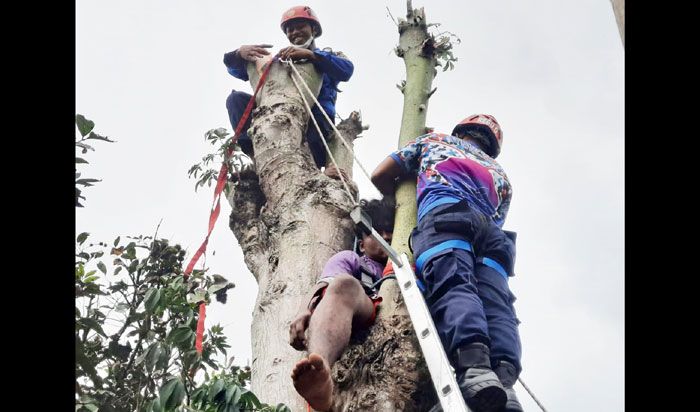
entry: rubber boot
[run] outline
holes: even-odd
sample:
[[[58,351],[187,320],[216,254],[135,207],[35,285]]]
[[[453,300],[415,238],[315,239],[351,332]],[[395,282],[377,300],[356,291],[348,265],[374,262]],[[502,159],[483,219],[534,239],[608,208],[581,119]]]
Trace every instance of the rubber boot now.
[[[507,412],[524,412],[524,411],[517,397],[513,386],[517,379],[517,372],[514,365],[506,361],[501,361],[494,370],[494,371],[500,380],[506,391],[507,399],[504,411]]]
[[[507,395],[496,373],[491,369],[489,357],[490,352],[488,346],[482,343],[472,343],[456,350],[455,359],[455,368],[457,372],[457,382],[467,405],[473,412],[500,412],[506,404]]]

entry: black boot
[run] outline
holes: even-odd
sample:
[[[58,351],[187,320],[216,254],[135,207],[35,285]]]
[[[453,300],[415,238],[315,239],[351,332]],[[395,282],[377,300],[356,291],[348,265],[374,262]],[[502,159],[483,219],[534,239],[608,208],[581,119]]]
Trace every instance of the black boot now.
[[[489,357],[490,352],[488,346],[482,343],[473,343],[457,349],[455,356],[455,368],[457,372],[457,381],[466,403],[473,412],[500,412],[506,404],[507,395],[496,373],[491,369]]]
[[[517,379],[517,372],[514,365],[506,361],[501,361],[494,370],[494,371],[500,380],[505,389],[507,397],[506,405],[504,411],[507,412],[524,412],[522,407],[517,398],[516,393],[513,387],[514,384]]]

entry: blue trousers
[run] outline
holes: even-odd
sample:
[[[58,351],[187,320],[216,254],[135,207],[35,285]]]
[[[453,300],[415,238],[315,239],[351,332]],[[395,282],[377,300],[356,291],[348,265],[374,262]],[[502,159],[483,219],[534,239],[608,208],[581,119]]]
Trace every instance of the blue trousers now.
[[[248,93],[233,90],[226,100],[226,107],[233,130],[235,129],[239,122],[251,97]],[[308,145],[314,160],[317,167],[320,168],[326,165],[326,151],[311,118],[308,125],[306,137]],[[239,137],[238,142],[243,152],[252,157],[253,155],[253,146],[252,141],[246,132],[250,128],[251,116],[246,121]],[[327,140],[328,140],[332,132],[332,128],[315,106],[311,109],[317,122]]]
[[[424,216],[412,234],[411,242],[416,262],[417,276],[424,286],[424,295],[447,355],[454,359],[456,349],[471,343],[480,342],[489,346],[491,362],[494,367],[502,360],[512,363],[519,373],[521,369],[521,344],[518,331],[518,321],[513,305],[515,298],[508,286],[508,277],[513,275],[515,252],[515,242],[502,230],[478,211],[473,210],[464,202],[437,206]]]

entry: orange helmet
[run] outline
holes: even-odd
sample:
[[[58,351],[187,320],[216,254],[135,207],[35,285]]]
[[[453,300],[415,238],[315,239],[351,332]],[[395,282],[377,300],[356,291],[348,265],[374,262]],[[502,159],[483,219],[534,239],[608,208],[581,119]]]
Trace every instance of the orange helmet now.
[[[466,129],[473,128],[485,131],[490,141],[490,146],[484,150],[487,154],[493,158],[496,158],[500,152],[503,139],[503,134],[499,124],[493,116],[484,114],[477,114],[466,118],[456,125],[452,132],[452,136]]]
[[[320,37],[322,32],[320,22],[314,11],[308,6],[296,6],[291,8],[284,13],[281,20],[281,27],[284,32],[286,23],[291,20],[298,19],[302,19],[307,21],[315,29],[317,33],[315,37]]]

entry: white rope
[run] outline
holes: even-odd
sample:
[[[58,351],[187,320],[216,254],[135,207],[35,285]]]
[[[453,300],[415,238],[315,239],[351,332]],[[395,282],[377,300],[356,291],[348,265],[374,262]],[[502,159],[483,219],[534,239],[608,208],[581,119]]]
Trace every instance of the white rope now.
[[[363,173],[367,178],[375,189],[382,195],[381,191],[374,185],[369,174],[355,154],[353,148],[351,148],[349,144],[331,120],[325,111],[316,98],[314,94],[310,89],[300,74],[291,60],[288,60],[283,62],[289,64],[298,77],[301,79],[301,82],[318,107],[325,118],[347,149],[352,155],[355,161],[360,168]]]
[[[353,150],[331,120],[310,89],[296,68],[291,59],[286,61],[280,59],[280,62],[288,64],[299,78],[301,82],[320,110],[323,115],[347,149],[352,154],[355,161],[375,189],[379,190],[371,180],[371,178],[360,161],[355,155]],[[346,191],[355,205],[358,205],[348,187],[332,154],[324,136],[313,114],[306,98],[301,90],[297,81],[294,77],[290,75],[294,83],[319,134],[332,162],[336,168],[341,181]],[[520,377],[519,376],[518,380],[528,393],[542,410],[543,412],[547,411]]]
[[[290,76],[292,79],[302,99],[312,121],[318,132],[324,146],[328,153],[332,163],[334,164],[338,172],[338,175],[346,191],[354,205],[357,206],[358,204],[348,186],[338,165],[335,160],[315,118],[311,110],[311,108],[298,83],[294,76]],[[303,79],[297,71],[296,73],[304,84],[305,84]],[[292,64],[290,59],[289,63]]]
[[[544,412],[546,412],[546,410],[542,404],[539,401],[528,387],[520,377],[518,377],[518,380],[528,393],[542,410]]]

